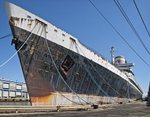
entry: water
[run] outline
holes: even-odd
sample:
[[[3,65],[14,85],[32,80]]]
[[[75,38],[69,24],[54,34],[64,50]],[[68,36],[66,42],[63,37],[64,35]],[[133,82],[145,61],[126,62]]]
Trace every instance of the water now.
[[[31,106],[30,102],[0,102],[0,106]]]

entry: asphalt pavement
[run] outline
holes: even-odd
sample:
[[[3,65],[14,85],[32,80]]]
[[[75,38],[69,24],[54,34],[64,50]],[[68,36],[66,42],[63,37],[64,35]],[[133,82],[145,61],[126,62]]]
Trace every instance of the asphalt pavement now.
[[[100,107],[97,109],[82,110],[74,111],[68,111],[50,112],[41,112],[27,113],[29,112],[23,113],[0,113],[0,116],[5,117],[150,117],[150,106],[146,106],[146,102],[138,101],[134,101],[134,102],[123,104],[119,104],[108,106],[104,106]]]

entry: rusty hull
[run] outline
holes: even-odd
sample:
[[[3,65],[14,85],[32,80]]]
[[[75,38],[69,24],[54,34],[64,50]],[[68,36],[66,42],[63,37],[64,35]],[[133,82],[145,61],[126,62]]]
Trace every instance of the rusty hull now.
[[[35,34],[33,34],[28,41],[24,46],[18,53],[23,72],[31,102],[32,106],[41,106],[50,105],[48,106],[57,105],[81,105],[86,103],[81,100],[74,94],[70,90],[64,83],[61,79],[54,66],[49,54],[46,46],[45,39]],[[104,93],[93,83],[90,77],[82,65],[79,58],[78,54],[59,45],[48,40],[48,44],[56,65],[59,69],[59,73],[60,72],[64,79],[73,90],[82,98],[88,102],[95,104],[114,103],[109,97],[106,97]],[[96,81],[102,88],[106,92],[112,97],[118,101],[128,101],[128,97],[131,99],[141,97],[141,94],[132,86],[127,87],[127,82],[119,76],[105,68],[91,61],[92,63],[98,71],[112,87],[118,91],[122,96],[118,96],[118,94],[113,91],[102,79],[102,78],[98,76],[92,66],[88,63],[87,58],[83,58],[84,62],[87,66]],[[10,22],[10,26],[13,34],[14,39],[11,42],[15,44],[15,48],[18,50],[27,38],[31,32],[29,32],[16,26],[16,22],[23,23],[25,19],[11,18]],[[33,22],[34,21],[29,21],[29,24]],[[129,95],[127,92],[129,87]],[[29,29],[31,25],[28,25]],[[120,98],[125,97],[127,98]],[[22,25],[24,24],[19,24]]]

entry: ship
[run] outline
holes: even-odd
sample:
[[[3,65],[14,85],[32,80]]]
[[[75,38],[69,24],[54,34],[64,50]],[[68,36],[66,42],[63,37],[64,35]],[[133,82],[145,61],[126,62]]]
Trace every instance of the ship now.
[[[148,94],[149,99],[150,97],[150,83],[149,81],[149,85]]]
[[[147,95],[147,101],[146,105],[149,106],[150,106],[150,81],[149,83],[149,87]]]
[[[68,33],[50,23],[28,11],[14,4],[7,2],[4,3],[10,27],[13,35],[12,44],[15,44],[15,48],[17,51],[24,77],[27,87],[30,99],[31,105],[34,106],[60,106],[91,105],[91,106],[95,105],[110,104],[122,102],[128,102],[142,97],[143,92],[136,80],[133,72],[131,68],[135,64],[131,63],[127,63],[127,62],[124,56],[116,56],[114,59],[114,47],[111,48],[112,58],[112,62],[110,62],[104,57],[95,51],[87,47],[83,44],[76,38]]]

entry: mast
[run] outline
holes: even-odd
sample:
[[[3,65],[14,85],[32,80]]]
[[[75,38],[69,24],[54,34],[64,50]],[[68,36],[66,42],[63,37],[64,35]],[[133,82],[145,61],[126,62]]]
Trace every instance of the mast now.
[[[114,47],[111,47],[111,61],[113,65],[114,63]]]
[[[148,97],[150,97],[150,82],[149,85]]]

